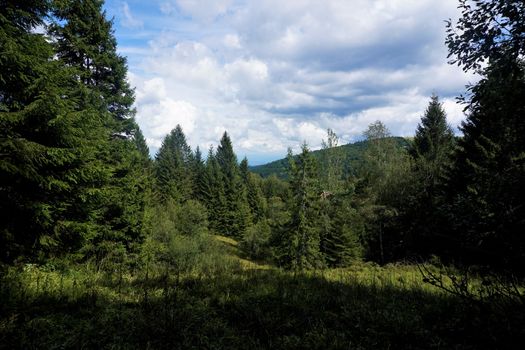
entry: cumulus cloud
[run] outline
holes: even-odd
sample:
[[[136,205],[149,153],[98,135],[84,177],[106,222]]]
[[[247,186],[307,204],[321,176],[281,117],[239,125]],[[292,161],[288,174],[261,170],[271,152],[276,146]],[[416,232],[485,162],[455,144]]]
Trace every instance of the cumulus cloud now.
[[[433,1],[429,0],[341,0],[247,1],[220,0],[214,1],[166,0],[156,9],[167,18],[154,20],[157,35],[140,48],[141,62],[130,67],[132,83],[136,86],[137,119],[143,130],[149,144],[155,151],[166,133],[178,124],[182,125],[192,146],[204,148],[216,143],[225,130],[229,132],[239,154],[262,159],[264,154],[277,158],[284,155],[288,146],[298,148],[302,141],[307,141],[313,149],[318,147],[330,127],[346,142],[358,140],[368,125],[378,119],[383,121],[395,135],[412,136],[433,92],[441,97],[451,125],[457,127],[463,118],[462,107],[457,105],[454,98],[464,90],[464,85],[477,78],[447,64],[443,20],[457,15],[456,0]],[[123,18],[134,18],[125,2]],[[133,48],[126,45],[126,52],[133,53]]]

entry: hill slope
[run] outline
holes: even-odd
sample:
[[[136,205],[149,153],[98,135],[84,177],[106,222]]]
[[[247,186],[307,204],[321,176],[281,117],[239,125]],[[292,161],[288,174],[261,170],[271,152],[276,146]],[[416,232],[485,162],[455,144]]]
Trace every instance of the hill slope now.
[[[341,149],[343,153],[345,173],[353,173],[359,166],[363,159],[364,153],[368,145],[368,141],[360,141],[353,143],[336,147]],[[286,157],[266,164],[250,167],[250,171],[263,177],[267,177],[273,174],[280,178],[285,179],[287,178],[287,169],[288,163]],[[397,142],[400,147],[408,147],[409,142],[406,138],[400,137],[393,137]],[[325,151],[324,149],[312,151],[313,156],[319,161],[322,157]]]

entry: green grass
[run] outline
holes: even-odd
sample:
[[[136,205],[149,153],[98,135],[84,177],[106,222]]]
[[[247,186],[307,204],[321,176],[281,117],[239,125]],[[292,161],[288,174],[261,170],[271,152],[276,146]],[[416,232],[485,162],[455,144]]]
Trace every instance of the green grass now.
[[[67,348],[154,349],[158,348],[219,349],[496,349],[520,348],[524,340],[523,306],[473,303],[447,293],[424,282],[417,268],[409,265],[389,265],[382,267],[372,264],[360,263],[346,269],[315,271],[297,274],[239,258],[236,241],[223,237],[206,240],[206,249],[190,256],[196,250],[190,241],[177,248],[179,266],[158,261],[146,265],[126,266],[115,265],[113,270],[99,270],[94,265],[77,265],[61,271],[48,267],[29,266],[4,268],[0,288],[0,349],[62,349]],[[180,261],[190,261],[182,269]]]

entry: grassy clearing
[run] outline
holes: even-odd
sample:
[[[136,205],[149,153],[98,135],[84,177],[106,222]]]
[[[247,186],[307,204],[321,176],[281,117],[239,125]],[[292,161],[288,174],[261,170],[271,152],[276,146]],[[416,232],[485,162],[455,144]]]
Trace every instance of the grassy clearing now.
[[[116,349],[178,348],[209,349],[328,349],[430,349],[481,349],[514,348],[524,340],[523,313],[517,307],[503,308],[498,305],[468,303],[458,297],[447,294],[423,281],[416,267],[408,265],[388,265],[384,267],[363,263],[357,264],[350,268],[296,274],[239,258],[236,241],[223,237],[197,241],[187,240],[174,249],[177,255],[171,262],[155,261],[136,266],[116,266],[111,270],[103,270],[88,264],[60,270],[49,266],[26,265],[22,267],[4,269],[0,289],[2,303],[0,309],[0,348],[7,349],[111,348]]]

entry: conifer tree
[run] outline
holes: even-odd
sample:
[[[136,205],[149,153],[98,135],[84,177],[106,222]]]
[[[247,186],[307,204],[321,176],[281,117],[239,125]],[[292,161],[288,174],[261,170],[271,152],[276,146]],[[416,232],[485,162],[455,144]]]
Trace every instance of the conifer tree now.
[[[503,268],[516,271],[525,261],[525,240],[522,233],[525,215],[524,207],[525,189],[524,157],[525,153],[525,128],[521,113],[525,110],[523,99],[525,92],[525,69],[517,66],[515,70],[509,72],[506,67],[490,66],[486,72],[487,76],[473,88],[473,98],[469,105],[467,120],[461,125],[464,136],[460,141],[453,168],[448,174],[447,203],[453,203],[448,209],[449,220],[454,224],[450,231],[455,233],[453,240],[460,238],[462,258],[481,263],[486,263]]]
[[[165,138],[156,156],[156,172],[157,188],[160,198],[164,201],[172,199],[180,203],[184,202],[192,196],[192,185],[191,162],[192,162],[191,149],[188,145],[184,134],[180,125],[177,125]]]
[[[95,250],[98,256],[102,256],[112,248],[113,243],[123,244],[129,249],[134,242],[142,240],[141,218],[144,210],[144,198],[142,189],[146,186],[144,168],[144,149],[139,150],[134,139],[139,130],[134,118],[135,111],[132,105],[134,101],[134,93],[126,79],[127,69],[125,58],[119,55],[116,50],[117,44],[113,33],[112,22],[106,19],[102,0],[64,0],[54,2],[53,20],[49,27],[49,32],[52,36],[56,55],[61,62],[76,69],[79,80],[99,99],[90,102],[98,107],[99,113],[109,115],[106,125],[109,134],[107,146],[98,148],[98,157],[108,169],[109,175],[105,183],[104,193],[99,197],[99,206],[103,208],[97,222],[100,234],[92,238],[92,244],[86,252]]]
[[[320,250],[323,255],[326,265],[330,267],[341,267],[350,265],[353,262],[362,258],[364,249],[361,240],[363,228],[362,222],[356,210],[351,205],[347,195],[331,195],[333,196],[321,199],[320,214]]]
[[[525,241],[523,231],[525,212],[525,165],[525,126],[523,115],[525,108],[525,70],[523,59],[525,53],[524,34],[525,3],[521,1],[484,0],[471,3],[460,1],[462,15],[456,23],[448,22],[447,43],[452,60],[466,71],[474,71],[483,77],[477,83],[469,88],[470,95],[463,101],[467,103],[467,119],[461,126],[464,136],[459,142],[454,164],[449,174],[446,203],[453,203],[446,208],[452,225],[445,234],[452,232],[450,241],[460,245],[454,255],[458,259],[487,264],[523,274],[525,261]]]
[[[305,142],[301,148],[301,152],[295,160],[290,149],[288,155],[290,178],[290,183],[292,195],[291,206],[291,220],[287,231],[287,236],[284,241],[285,247],[285,263],[294,269],[301,270],[322,267],[323,263],[322,257],[320,251],[320,240],[317,219],[319,211],[319,187],[317,169],[317,165]]]
[[[436,254],[439,250],[440,242],[439,235],[435,236],[443,222],[438,210],[441,193],[440,187],[444,182],[444,175],[447,168],[450,164],[455,142],[452,130],[446,120],[446,115],[437,95],[433,95],[417,129],[412,148],[410,150],[414,163],[414,181],[411,192],[406,199],[405,214],[407,226],[403,229],[408,234],[404,242],[412,254],[423,255]]]
[[[260,185],[256,180],[255,175],[248,170],[248,161],[246,157],[240,162],[240,175],[245,187],[248,204],[250,208],[251,216],[255,224],[259,221],[264,218],[264,205],[265,207],[264,199]]]
[[[38,255],[47,256],[75,252],[98,230],[93,224],[99,214],[95,199],[101,194],[100,184],[107,177],[107,170],[97,157],[97,151],[107,143],[108,133],[104,126],[108,121],[105,114],[98,113],[96,95],[77,80],[77,70],[53,59],[53,48],[43,36],[32,32],[33,26],[43,24],[44,17],[49,9],[47,0],[24,3],[4,2],[0,8],[0,45],[2,52],[0,62],[0,171],[0,209],[4,218],[0,230],[1,260],[11,261],[21,256],[34,257]]]
[[[215,156],[217,163],[219,166],[223,177],[225,198],[227,207],[226,208],[222,230],[223,234],[238,237],[242,237],[251,220],[246,196],[246,192],[240,177],[239,168],[236,155],[235,155],[229,135],[225,132],[222,137]]]
[[[192,161],[192,173],[193,177],[192,181],[193,185],[193,194],[195,199],[199,200],[202,204],[206,205],[209,201],[211,194],[211,190],[205,163],[202,158],[202,154],[199,147],[197,147],[194,155]]]
[[[210,221],[210,228],[217,233],[222,234],[226,223],[225,221],[227,208],[227,204],[225,195],[223,174],[214,154],[212,146],[210,147],[206,163],[206,178],[208,182],[207,187],[210,189],[206,204],[208,210]]]

